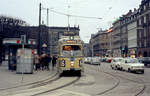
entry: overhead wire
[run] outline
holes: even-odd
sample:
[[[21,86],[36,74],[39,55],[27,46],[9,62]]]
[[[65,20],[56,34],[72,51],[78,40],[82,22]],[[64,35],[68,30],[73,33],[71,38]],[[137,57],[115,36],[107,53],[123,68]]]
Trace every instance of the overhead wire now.
[[[99,17],[94,17],[84,16],[74,15],[68,14],[61,12],[56,11],[51,9],[50,11],[58,14],[67,16],[74,17],[84,18],[93,19],[103,19]]]

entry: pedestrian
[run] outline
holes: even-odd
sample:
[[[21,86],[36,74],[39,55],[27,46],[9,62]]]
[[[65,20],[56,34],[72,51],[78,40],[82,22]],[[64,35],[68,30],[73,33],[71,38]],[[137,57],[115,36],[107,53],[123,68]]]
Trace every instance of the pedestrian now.
[[[44,70],[45,63],[46,61],[46,57],[45,59],[46,55],[47,54],[42,54],[40,57],[40,59],[41,69]]]
[[[35,66],[35,70],[41,69],[40,68],[40,64],[39,59],[40,59],[38,55],[39,54],[35,54],[34,61]]]
[[[52,61],[52,67],[53,71],[55,66],[56,66],[56,62],[57,60],[56,56],[53,56]]]
[[[48,71],[49,69],[49,64],[51,61],[51,57],[48,53],[48,55],[46,55],[46,66],[45,66]]]
[[[10,53],[10,61],[11,69],[12,71],[16,70],[16,65],[17,61],[16,60],[16,56],[14,54]]]

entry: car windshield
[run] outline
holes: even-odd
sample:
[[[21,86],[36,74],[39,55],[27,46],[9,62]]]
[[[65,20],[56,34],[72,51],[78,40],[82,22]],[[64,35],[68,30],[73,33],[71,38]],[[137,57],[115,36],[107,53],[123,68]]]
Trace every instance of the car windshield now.
[[[121,62],[122,59],[114,59],[114,62]]]
[[[125,60],[125,63],[139,63],[139,60],[137,59],[129,59]]]

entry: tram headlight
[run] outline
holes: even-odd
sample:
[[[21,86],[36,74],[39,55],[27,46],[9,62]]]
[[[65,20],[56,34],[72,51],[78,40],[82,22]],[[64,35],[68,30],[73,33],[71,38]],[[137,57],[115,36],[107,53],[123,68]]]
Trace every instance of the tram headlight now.
[[[81,68],[82,64],[82,60],[79,60],[79,65]]]
[[[65,60],[62,60],[61,62],[61,66],[64,67],[65,67]]]

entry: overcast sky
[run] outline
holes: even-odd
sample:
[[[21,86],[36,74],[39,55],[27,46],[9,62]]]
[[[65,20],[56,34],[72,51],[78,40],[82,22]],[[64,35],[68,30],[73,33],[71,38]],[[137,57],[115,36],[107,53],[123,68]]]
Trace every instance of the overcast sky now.
[[[82,39],[86,42],[88,42],[90,38],[90,35],[97,32],[100,28],[107,29],[110,27],[112,22],[120,16],[121,16],[126,13],[131,9],[138,8],[141,2],[141,0],[1,0],[0,3],[0,15],[5,15],[20,18],[22,19],[31,25],[38,25],[39,3],[41,2],[43,7],[46,8],[50,8],[53,10],[64,13],[74,15],[92,17],[98,17],[102,18],[101,20],[97,19],[91,19],[75,17],[70,17],[70,19],[69,21],[71,26],[78,25],[80,26],[80,35]],[[68,25],[67,22],[68,22],[67,17],[68,16],[58,14],[51,12],[50,11],[49,18],[49,25],[52,26],[58,26],[63,27]],[[43,10],[42,13],[42,21],[43,19],[46,24],[46,10]],[[68,6],[69,4],[70,8],[68,10]]]

